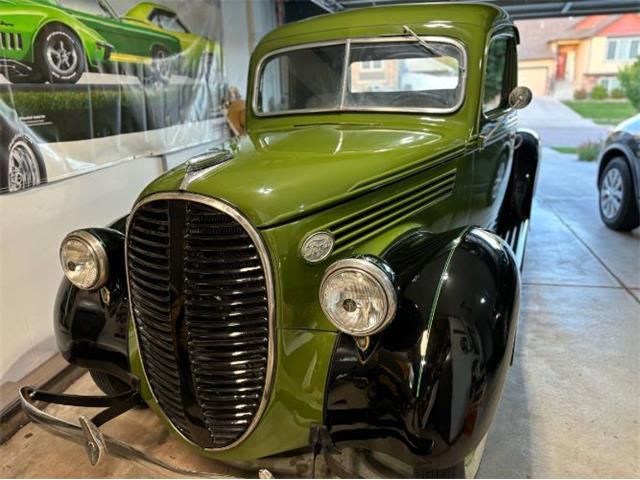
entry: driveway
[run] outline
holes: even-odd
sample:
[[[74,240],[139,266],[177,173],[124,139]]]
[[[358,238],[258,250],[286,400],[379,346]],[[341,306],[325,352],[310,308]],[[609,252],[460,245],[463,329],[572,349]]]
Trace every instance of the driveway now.
[[[532,102],[526,109],[519,111],[520,126],[533,129],[541,135],[544,145],[550,147],[576,147],[588,141],[598,141],[604,139],[610,129],[596,124],[592,121],[584,118],[555,98],[547,97],[534,97]]]
[[[638,477],[640,473],[640,295],[640,228],[628,234],[606,229],[599,218],[595,183],[597,164],[593,162],[578,162],[573,155],[567,155],[545,148],[524,267],[521,307],[515,358],[496,420],[492,429],[478,478],[512,478]]]

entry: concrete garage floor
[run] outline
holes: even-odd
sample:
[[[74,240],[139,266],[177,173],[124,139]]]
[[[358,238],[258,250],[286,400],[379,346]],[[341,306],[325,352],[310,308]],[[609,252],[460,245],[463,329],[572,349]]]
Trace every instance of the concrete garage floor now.
[[[570,155],[563,155],[547,149],[544,154],[525,266],[516,356],[499,412],[490,435],[479,477],[639,477],[640,471],[640,230],[626,235],[605,229],[598,216],[595,180],[596,163],[579,163]],[[172,475],[109,457],[99,467],[91,468],[81,446],[56,438],[33,425],[27,425],[0,448],[0,477],[155,477]],[[129,441],[149,453],[185,467],[231,475],[240,473],[198,457],[167,434],[150,411],[134,410],[108,424],[103,431]],[[84,376],[70,390],[85,393],[97,391],[90,378]],[[78,411],[67,407],[51,407],[52,412],[64,412],[65,418],[74,419]]]

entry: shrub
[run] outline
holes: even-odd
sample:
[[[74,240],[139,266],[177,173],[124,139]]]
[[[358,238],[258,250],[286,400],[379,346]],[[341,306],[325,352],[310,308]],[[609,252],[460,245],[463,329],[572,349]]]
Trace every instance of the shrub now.
[[[593,161],[597,159],[603,143],[596,141],[587,141],[577,147],[578,160],[583,161]]]
[[[607,99],[609,95],[607,90],[604,86],[600,85],[597,85],[592,89],[591,94],[591,98],[594,100],[602,100]]]
[[[618,73],[618,78],[625,95],[636,110],[640,111],[640,58],[635,63],[624,68]]]
[[[574,91],[574,99],[577,100],[584,100],[587,98],[587,94],[586,90],[582,89],[581,89]]]
[[[620,88],[614,88],[611,92],[611,98],[616,99],[621,99],[625,98],[625,94],[623,90]]]

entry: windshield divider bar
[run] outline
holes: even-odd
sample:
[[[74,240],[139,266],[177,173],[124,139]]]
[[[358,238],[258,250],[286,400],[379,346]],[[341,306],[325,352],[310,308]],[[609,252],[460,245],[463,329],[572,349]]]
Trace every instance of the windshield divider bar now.
[[[344,66],[344,70],[342,80],[341,93],[340,98],[340,102],[338,110],[343,111],[345,102],[347,85],[348,81],[349,69],[350,54],[351,44],[351,39],[347,39],[345,45]]]

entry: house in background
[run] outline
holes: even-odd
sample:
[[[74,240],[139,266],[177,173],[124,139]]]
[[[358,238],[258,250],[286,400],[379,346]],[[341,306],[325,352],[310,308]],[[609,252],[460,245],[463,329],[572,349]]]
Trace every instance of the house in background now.
[[[598,84],[602,85],[610,91],[618,87],[617,73],[622,68],[633,63],[640,55],[640,14],[625,14],[623,15],[601,15],[578,18],[543,19],[517,21],[521,39],[519,50],[519,84],[528,86],[537,95],[550,95],[563,99],[573,98],[575,90],[583,90],[589,92]]]

